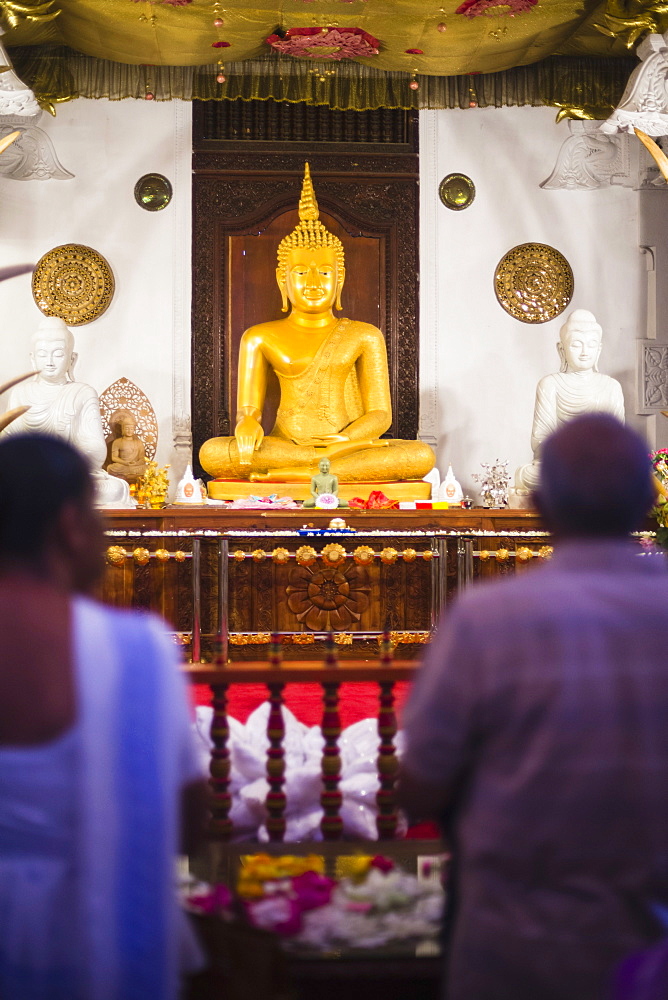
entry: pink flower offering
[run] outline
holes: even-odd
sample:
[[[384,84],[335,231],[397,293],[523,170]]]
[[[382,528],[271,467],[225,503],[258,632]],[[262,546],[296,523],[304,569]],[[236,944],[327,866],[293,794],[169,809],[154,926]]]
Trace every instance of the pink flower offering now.
[[[292,890],[302,911],[311,910],[329,903],[335,884],[335,880],[312,871],[308,871],[292,879]]]
[[[189,897],[187,901],[191,908],[208,915],[215,915],[231,909],[233,900],[230,890],[223,884],[218,884],[208,893]]]
[[[376,868],[382,872],[387,873],[395,869],[395,863],[388,857],[380,855],[373,856],[373,858],[369,867]]]

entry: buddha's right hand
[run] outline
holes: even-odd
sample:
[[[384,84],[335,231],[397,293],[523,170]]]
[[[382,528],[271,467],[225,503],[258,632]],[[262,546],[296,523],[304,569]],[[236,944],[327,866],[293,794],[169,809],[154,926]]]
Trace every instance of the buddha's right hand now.
[[[235,438],[237,443],[239,464],[243,466],[251,466],[254,452],[260,445],[264,437],[264,431],[260,423],[254,417],[248,416],[244,416],[237,424],[235,430]]]

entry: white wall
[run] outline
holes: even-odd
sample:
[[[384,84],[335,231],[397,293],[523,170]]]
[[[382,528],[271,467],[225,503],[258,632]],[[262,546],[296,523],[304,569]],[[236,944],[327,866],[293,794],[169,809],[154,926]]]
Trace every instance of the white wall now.
[[[657,419],[635,416],[635,339],[646,336],[646,261],[638,246],[638,191],[614,186],[592,191],[542,190],[538,185],[551,173],[566,133],[551,108],[504,108],[422,112],[421,120],[421,435],[434,441],[442,472],[450,461],[467,492],[476,493],[471,476],[483,461],[508,458],[511,471],[532,458],[529,443],[536,382],[559,365],[555,345],[563,317],[545,324],[523,324],[511,318],[498,304],[493,289],[493,273],[504,252],[522,242],[543,242],[558,248],[569,260],[576,279],[571,308],[591,308],[604,328],[601,370],[622,381],[630,424],[651,430]],[[148,395],[159,419],[159,463],[171,462],[177,475],[185,460],[187,447],[175,452],[174,437],[186,442],[190,400],[190,297],[191,105],[182,102],[100,101],[78,100],[58,107],[56,120],[44,115],[38,125],[47,131],[64,166],[76,175],[72,181],[15,181],[0,177],[0,265],[33,260],[60,243],[79,242],[96,248],[109,262],[116,277],[116,292],[110,308],[98,321],[73,329],[80,358],[75,375],[101,391],[120,376],[128,376]],[[40,319],[27,275],[0,284],[0,377],[27,369],[29,340]],[[175,187],[172,203],[160,213],[140,210],[132,197],[136,180],[147,171],[164,173]],[[477,186],[474,204],[462,212],[451,212],[438,201],[438,182],[453,170],[468,174]]]
[[[654,418],[635,416],[635,339],[646,336],[646,263],[638,245],[638,191],[614,185],[595,190],[543,190],[538,185],[551,174],[567,127],[556,125],[554,108],[522,108],[426,111],[421,114],[421,436],[434,440],[442,475],[450,462],[465,491],[477,495],[471,473],[480,472],[480,463],[508,459],[510,472],[531,459],[530,438],[536,383],[542,375],[559,369],[556,345],[560,326],[572,308],[590,308],[603,327],[604,339],[599,369],[623,383],[628,423],[643,432]],[[573,302],[561,317],[543,324],[521,324],[504,311],[494,295],[493,278],[497,263],[510,248],[525,242],[547,243],[562,252],[572,267],[575,283]],[[464,172],[475,182],[476,198],[468,209],[453,212],[439,202],[438,182],[450,172]]]
[[[190,410],[190,314],[191,104],[178,101],[168,102],[78,100],[58,106],[56,119],[44,114],[38,124],[51,138],[61,163],[76,176],[72,180],[20,181],[0,177],[0,266],[20,262],[36,262],[47,251],[63,243],[79,243],[93,247],[105,257],[113,271],[117,288],[109,309],[92,323],[72,328],[79,358],[74,375],[100,392],[123,375],[139,385],[152,403],[159,422],[158,462],[182,465],[184,456],[174,453],[174,423],[181,427]],[[0,284],[0,377],[8,378],[29,368],[29,341],[42,316],[32,298],[30,274]],[[171,203],[160,212],[147,212],[134,202],[134,186],[139,177],[152,171],[167,175],[175,191]]]

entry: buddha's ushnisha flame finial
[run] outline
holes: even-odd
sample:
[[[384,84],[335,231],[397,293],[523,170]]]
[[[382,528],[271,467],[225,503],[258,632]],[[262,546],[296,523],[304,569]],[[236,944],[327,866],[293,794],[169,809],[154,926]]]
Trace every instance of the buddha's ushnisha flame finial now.
[[[300,222],[305,222],[308,220],[319,220],[319,209],[313,186],[311,179],[309,163],[306,161],[304,177],[299,205],[299,216]]]
[[[279,270],[284,276],[286,272],[288,255],[291,250],[302,248],[318,249],[328,247],[334,249],[339,269],[343,271],[345,263],[343,246],[340,240],[334,234],[330,233],[319,219],[319,209],[311,179],[309,165],[306,161],[301,194],[299,204],[299,222],[293,231],[280,242],[277,257]]]

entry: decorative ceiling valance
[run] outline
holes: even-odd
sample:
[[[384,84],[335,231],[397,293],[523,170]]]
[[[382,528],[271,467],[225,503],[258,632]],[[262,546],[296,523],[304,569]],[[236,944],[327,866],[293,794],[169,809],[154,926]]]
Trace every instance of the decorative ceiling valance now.
[[[628,76],[638,61],[632,57],[608,59],[553,57],[535,64],[496,73],[462,76],[418,76],[419,90],[410,90],[410,77],[402,73],[388,73],[352,62],[338,63],[335,74],[327,73],[331,67],[321,62],[306,64],[273,56],[228,65],[224,93],[210,67],[160,67],[136,66],[96,59],[65,48],[27,47],[11,50],[15,70],[42,100],[55,103],[77,97],[113,99],[144,98],[150,93],[156,100],[267,99],[325,105],[342,110],[368,110],[378,108],[441,108],[500,107],[506,105],[548,105],[564,107],[588,105],[595,117],[606,117],[621,97]]]

